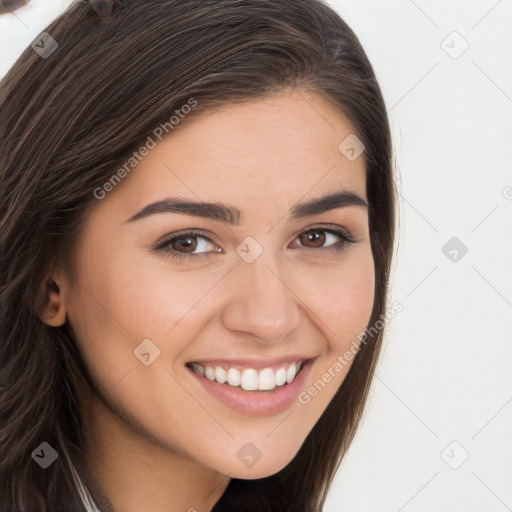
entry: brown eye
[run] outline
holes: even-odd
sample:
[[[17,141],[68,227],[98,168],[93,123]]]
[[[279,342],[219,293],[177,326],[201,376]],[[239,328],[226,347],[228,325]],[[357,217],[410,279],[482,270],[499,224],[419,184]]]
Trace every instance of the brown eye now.
[[[324,232],[321,230],[311,230],[305,232],[301,234],[299,238],[301,243],[306,246],[318,248],[322,247],[325,242],[326,237]],[[308,245],[310,243],[313,245]]]
[[[175,260],[198,258],[202,256],[206,256],[212,252],[221,252],[221,248],[215,245],[210,239],[201,232],[197,231],[188,232],[172,236],[156,244],[154,248],[155,251],[162,251]],[[213,251],[207,249],[214,247]]]
[[[313,249],[331,250],[337,252],[341,251],[347,244],[355,244],[356,242],[352,237],[343,231],[339,230],[324,228],[314,228],[303,232],[298,237],[301,247]]]
[[[184,252],[192,252],[196,249],[197,245],[197,237],[193,236],[184,236],[180,238],[175,238],[169,246],[173,248],[172,249]]]
[[[153,250],[157,252],[162,251],[173,259],[180,260],[189,260],[207,256],[211,253],[222,253],[222,249],[213,242],[200,231],[192,231],[165,238],[154,246]],[[343,231],[339,230],[324,228],[315,228],[303,232],[296,238],[300,241],[299,248],[312,249],[322,249],[320,250],[339,252],[344,249],[347,244],[353,244],[357,243],[353,238]],[[213,250],[208,250],[209,247],[213,247]]]

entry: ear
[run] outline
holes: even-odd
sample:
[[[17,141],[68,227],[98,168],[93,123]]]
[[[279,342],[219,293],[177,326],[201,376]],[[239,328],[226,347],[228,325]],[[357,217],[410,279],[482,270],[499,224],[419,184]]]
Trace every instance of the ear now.
[[[46,303],[45,311],[38,317],[49,326],[55,327],[62,326],[66,321],[66,299],[64,291],[66,290],[65,276],[62,270],[59,270],[47,278],[45,291]]]

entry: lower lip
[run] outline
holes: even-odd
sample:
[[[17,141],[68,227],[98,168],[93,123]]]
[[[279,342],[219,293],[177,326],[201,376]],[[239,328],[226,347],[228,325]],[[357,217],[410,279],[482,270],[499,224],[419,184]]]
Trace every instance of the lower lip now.
[[[290,384],[285,384],[270,391],[262,392],[245,391],[240,387],[235,387],[213,381],[201,376],[190,368],[188,368],[194,377],[212,394],[221,401],[240,413],[255,416],[264,416],[277,414],[286,410],[298,395],[309,373],[312,361],[308,360],[303,366],[301,370]]]

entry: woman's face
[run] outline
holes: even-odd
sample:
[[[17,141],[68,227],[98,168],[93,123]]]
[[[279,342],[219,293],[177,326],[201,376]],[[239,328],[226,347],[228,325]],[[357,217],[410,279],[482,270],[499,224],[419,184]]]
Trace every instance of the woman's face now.
[[[234,478],[263,478],[284,468],[292,459],[339,388],[351,365],[346,351],[353,351],[370,318],[374,297],[374,265],[369,236],[364,155],[348,159],[337,147],[353,132],[328,102],[312,92],[285,92],[280,96],[230,105],[187,120],[154,147],[126,177],[92,208],[76,246],[73,277],[62,270],[53,276],[60,288],[61,298],[93,380],[117,424],[144,441]],[[214,382],[189,368],[192,361],[213,369],[206,372],[230,383]],[[347,192],[362,199],[343,203],[343,196],[314,205],[319,198]],[[291,364],[308,359],[293,381]],[[177,199],[195,204],[179,208],[170,204]],[[164,203],[136,216],[154,202]]]

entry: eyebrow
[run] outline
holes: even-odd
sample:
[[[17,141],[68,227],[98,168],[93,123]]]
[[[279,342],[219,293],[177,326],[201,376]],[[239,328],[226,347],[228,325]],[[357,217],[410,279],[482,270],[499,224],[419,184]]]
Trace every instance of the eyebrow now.
[[[165,199],[149,204],[127,220],[126,222],[133,222],[155,214],[174,213],[207,218],[227,224],[237,226],[243,221],[243,214],[239,208],[219,203],[200,202],[182,198],[165,198]],[[347,191],[340,191],[325,196],[313,199],[307,202],[296,204],[290,210],[291,219],[298,219],[309,216],[320,214],[340,207],[359,206],[368,210],[368,202],[355,193]]]

